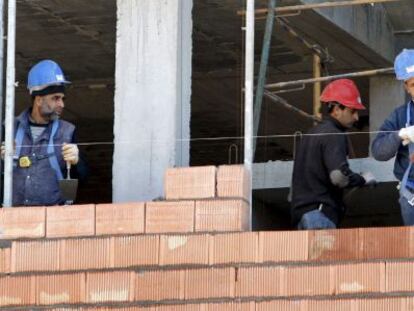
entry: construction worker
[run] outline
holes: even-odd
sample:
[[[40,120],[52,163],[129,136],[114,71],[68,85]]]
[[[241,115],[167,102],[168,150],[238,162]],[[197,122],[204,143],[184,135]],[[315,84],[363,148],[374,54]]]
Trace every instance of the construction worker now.
[[[43,60],[32,67],[29,73],[27,86],[32,99],[32,106],[21,113],[15,120],[14,128],[15,132],[15,144],[13,178],[13,206],[43,206],[56,205],[64,203],[59,187],[59,182],[66,173],[66,163],[73,165],[79,164],[79,151],[77,146],[74,142],[75,125],[60,119],[64,106],[65,86],[70,82],[65,79],[63,71],[58,64],[51,60]],[[4,160],[5,150],[4,145],[2,145],[1,154]]]
[[[394,65],[397,80],[403,81],[405,89],[411,98],[408,103],[395,109],[385,121],[380,128],[381,133],[377,135],[372,144],[372,153],[375,159],[379,161],[387,161],[395,156],[394,171],[394,175],[400,182],[399,190],[400,192],[400,197],[399,201],[403,223],[410,226],[414,224],[414,173],[412,167],[414,152],[414,80],[414,50],[405,49],[396,57]]]
[[[345,133],[358,119],[358,111],[365,109],[361,101],[360,93],[353,81],[346,79],[341,79],[329,83],[321,94],[321,102],[327,105],[328,114],[323,121],[304,135],[297,151],[295,158],[292,181],[292,220],[297,229],[321,229],[336,228],[344,212],[343,193],[345,188],[375,184],[375,178],[371,173],[357,174],[349,168],[348,159],[348,140]]]

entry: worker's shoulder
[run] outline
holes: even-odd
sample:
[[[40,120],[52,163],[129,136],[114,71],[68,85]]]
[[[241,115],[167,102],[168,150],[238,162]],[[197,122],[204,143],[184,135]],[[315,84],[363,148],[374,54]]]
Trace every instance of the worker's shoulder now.
[[[327,120],[324,121],[313,128],[313,133],[338,133],[343,131],[331,121]]]
[[[72,131],[76,128],[74,124],[70,122],[65,120],[59,119],[59,121],[60,125],[59,125],[62,130],[72,130]]]

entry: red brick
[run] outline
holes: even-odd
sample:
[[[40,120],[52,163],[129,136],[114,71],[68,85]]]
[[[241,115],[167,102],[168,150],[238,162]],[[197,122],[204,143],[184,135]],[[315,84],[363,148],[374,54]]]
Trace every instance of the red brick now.
[[[212,258],[211,264],[243,263],[254,263],[258,261],[258,233],[254,232],[247,232],[245,233],[236,233],[218,234],[213,237],[213,245],[210,257]]]
[[[61,248],[60,252],[61,264],[61,270],[65,271],[70,270],[81,270],[92,269],[111,268],[111,255],[110,251],[111,247],[111,238],[102,238],[100,239],[96,238],[94,239],[73,239],[61,240]]]
[[[4,249],[0,249],[0,273],[10,273],[11,271],[11,248],[2,248]]]
[[[136,273],[135,278],[135,301],[151,301],[174,300],[184,300],[184,290],[185,270],[173,270],[171,271],[158,270],[154,271],[144,271]]]
[[[408,307],[407,298],[379,298],[375,299],[360,299],[358,302],[358,309],[354,310],[363,311],[408,311],[413,309]]]
[[[145,216],[145,203],[125,203],[123,204],[102,204],[96,205],[96,235],[112,234],[136,234],[144,232]]]
[[[9,276],[0,278],[0,306],[12,306],[35,305],[35,285],[34,278],[30,276],[14,276],[12,277]]]
[[[281,296],[282,284],[282,267],[247,267],[236,270],[236,297],[272,297]]]
[[[234,297],[235,277],[235,268],[224,268],[220,269],[216,268],[210,268],[208,269],[202,269],[188,270],[186,271],[185,288],[185,299],[188,300],[192,299],[225,298],[230,298]]]
[[[116,237],[112,238],[113,247],[112,245],[113,267],[119,267],[144,266],[154,266],[159,264],[159,236],[157,235],[150,236],[149,234],[144,236],[138,236]]]
[[[357,260],[361,258],[362,250],[362,243],[359,243],[359,230],[351,229],[343,229],[337,230],[317,230],[309,231],[309,260],[325,261],[330,260]]]
[[[76,273],[74,274],[48,275],[42,275],[36,276],[36,303],[39,305],[70,304],[85,302],[85,273]]]
[[[337,300],[311,300],[307,302],[308,307],[306,311],[358,311],[358,302],[357,300],[345,299],[340,300],[336,299]]]
[[[156,311],[205,311],[204,304],[185,304],[181,305],[161,305],[156,308]]]
[[[12,246],[12,272],[35,271],[58,271],[60,268],[60,261],[59,257],[60,247],[60,242],[56,240],[44,240],[42,241],[14,242]]]
[[[290,231],[286,232],[281,231],[277,232],[259,232],[259,262],[275,262],[306,261],[308,257],[308,231]]]
[[[410,250],[411,246],[411,235],[412,229],[409,227],[401,227],[399,228],[361,228],[359,234],[363,244],[363,259],[377,259],[400,258],[408,258],[410,254],[414,255]]]
[[[235,231],[245,231],[249,230],[249,216],[250,218],[249,204],[242,200],[238,199],[239,200],[214,200],[196,201],[195,232],[212,232]]]
[[[95,205],[76,205],[72,206],[49,207],[46,212],[47,226],[46,233],[47,237],[60,237],[83,236],[90,236],[95,234]]]
[[[162,235],[160,238],[160,252],[159,265],[172,265],[195,264],[203,264],[207,265],[209,262],[209,235]]]
[[[27,208],[4,208],[0,209],[0,238],[3,239],[28,238],[40,238],[45,236],[45,222],[46,216],[45,207],[29,207]]]
[[[227,303],[218,303],[204,304],[204,310],[207,311],[214,311],[218,310],[223,311],[255,311],[255,303],[253,302],[243,302],[245,303],[237,302],[231,302]]]
[[[146,233],[175,233],[194,232],[194,201],[160,202],[148,202],[146,205]]]
[[[332,295],[334,291],[334,286],[331,274],[331,266],[302,266],[300,267],[286,267],[281,270],[284,288],[282,290],[282,296],[307,296],[328,295]]]
[[[202,167],[170,168],[165,172],[165,192],[167,200],[182,199],[189,199],[212,198],[215,196],[216,177],[216,167],[212,166],[204,166]]]
[[[108,272],[86,273],[86,303],[122,302],[133,301],[134,297],[134,292],[133,288],[134,280],[134,272],[126,271],[121,271],[117,272]]]
[[[359,264],[348,264],[335,266],[335,294],[348,294],[371,293],[379,293],[385,291],[385,263],[361,263]]]
[[[250,182],[249,173],[243,165],[226,165],[224,166],[219,166],[217,173],[217,193],[218,197],[223,197],[242,198],[249,202],[250,201],[251,189]]]
[[[393,262],[391,263],[386,263],[386,292],[390,293],[393,292],[409,292],[414,291],[414,264],[411,262]]]
[[[306,311],[308,310],[302,307],[306,305],[306,301],[300,300],[276,300],[272,301],[258,302],[256,305],[256,311]]]

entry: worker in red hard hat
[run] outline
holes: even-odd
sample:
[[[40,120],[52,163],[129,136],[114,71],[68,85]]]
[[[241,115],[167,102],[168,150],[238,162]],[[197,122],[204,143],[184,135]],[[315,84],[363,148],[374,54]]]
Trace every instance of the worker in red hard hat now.
[[[370,172],[358,174],[351,170],[347,159],[349,147],[347,137],[345,133],[358,119],[358,111],[366,108],[362,103],[360,93],[353,81],[346,79],[340,79],[329,83],[325,88],[321,96],[321,102],[327,105],[327,115],[320,124],[311,129],[308,133],[304,135],[295,156],[292,184],[292,220],[297,229],[323,229],[336,228],[344,212],[343,193],[345,188],[376,184],[375,178]]]

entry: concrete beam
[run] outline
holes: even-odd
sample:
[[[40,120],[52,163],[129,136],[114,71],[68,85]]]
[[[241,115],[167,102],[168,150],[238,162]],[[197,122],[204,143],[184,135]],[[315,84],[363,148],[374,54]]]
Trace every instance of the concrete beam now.
[[[150,200],[163,195],[163,182],[165,170],[169,167],[178,166],[187,166],[189,162],[190,111],[192,24],[192,1],[170,0],[118,0],[117,43],[115,85],[115,116],[114,129],[115,143],[113,165],[113,201],[118,202]]]
[[[291,179],[293,168],[293,161],[271,161],[273,162],[261,163],[255,163],[253,167],[253,189],[257,190],[262,189],[287,188],[291,186]],[[373,172],[376,177],[378,182],[385,182],[396,181],[396,180],[393,174],[393,169],[394,159],[384,162],[379,162],[371,158],[365,158],[361,159],[353,159],[349,160],[352,171],[359,172],[369,171]]]
[[[356,5],[347,7],[327,8],[314,10],[319,14],[346,32],[387,61],[393,62],[395,54],[395,47],[396,43],[391,22],[388,17],[387,13],[381,4],[373,5]],[[301,3],[306,4],[319,3],[319,0],[300,0]]]

